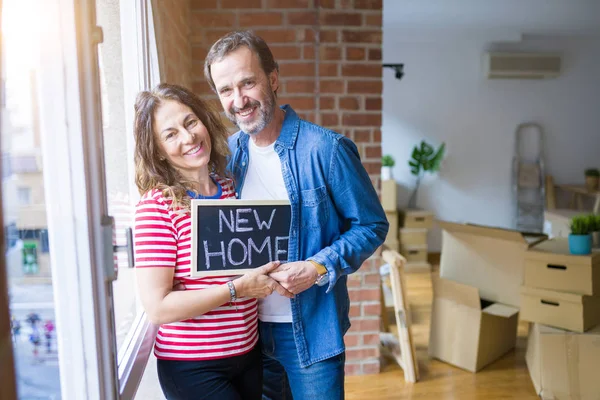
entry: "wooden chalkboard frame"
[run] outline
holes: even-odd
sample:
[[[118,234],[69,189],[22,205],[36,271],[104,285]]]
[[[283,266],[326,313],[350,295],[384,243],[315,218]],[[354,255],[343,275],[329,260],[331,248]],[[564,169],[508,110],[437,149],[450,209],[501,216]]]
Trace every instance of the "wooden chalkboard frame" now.
[[[197,271],[198,252],[197,254],[198,247],[198,213],[199,208],[203,207],[240,206],[238,207],[249,206],[292,206],[288,200],[254,200],[232,199],[191,199],[191,253],[190,276],[196,278],[200,277],[221,276],[227,276],[242,275],[250,271],[255,268],[229,269],[225,271],[221,270],[209,271]]]

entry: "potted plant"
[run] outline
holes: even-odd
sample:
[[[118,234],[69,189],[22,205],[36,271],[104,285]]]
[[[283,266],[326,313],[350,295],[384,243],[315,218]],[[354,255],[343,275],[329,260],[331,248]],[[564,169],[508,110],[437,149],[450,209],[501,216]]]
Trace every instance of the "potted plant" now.
[[[382,164],[381,173],[381,179],[384,180],[389,180],[393,179],[392,173],[392,169],[395,164],[395,162],[394,158],[390,155],[384,155],[381,160]]]
[[[596,168],[590,168],[585,170],[585,185],[588,191],[594,191],[598,190],[599,186],[600,176],[600,170]]]
[[[417,198],[417,194],[420,184],[425,172],[434,173],[439,171],[441,162],[444,156],[445,148],[445,143],[441,144],[437,151],[429,144],[425,141],[421,141],[420,145],[415,146],[412,153],[411,158],[408,162],[411,172],[416,178],[416,184],[409,200],[408,207],[410,209],[416,208]]]
[[[589,218],[586,216],[576,216],[571,219],[570,227],[571,231],[568,238],[570,253],[576,255],[586,255],[591,253],[592,243],[592,238],[590,232]]]

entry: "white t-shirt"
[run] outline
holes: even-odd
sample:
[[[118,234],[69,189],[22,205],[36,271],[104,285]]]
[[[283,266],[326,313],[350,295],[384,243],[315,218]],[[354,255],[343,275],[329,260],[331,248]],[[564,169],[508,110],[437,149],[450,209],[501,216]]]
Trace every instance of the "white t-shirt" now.
[[[274,143],[265,147],[260,147],[256,146],[250,137],[249,144],[249,163],[248,168],[240,196],[241,199],[248,200],[290,200],[283,179],[281,164],[278,154],[274,150]],[[268,322],[276,322],[281,323],[292,322],[291,303],[289,299],[275,292],[267,297],[258,301],[258,317],[261,321]]]

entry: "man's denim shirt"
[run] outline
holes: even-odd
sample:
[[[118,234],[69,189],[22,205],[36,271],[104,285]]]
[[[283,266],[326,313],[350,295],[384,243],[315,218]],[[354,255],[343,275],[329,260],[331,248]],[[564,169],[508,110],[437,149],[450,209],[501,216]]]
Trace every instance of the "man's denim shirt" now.
[[[388,229],[388,222],[370,178],[361,163],[358,151],[354,143],[346,137],[301,119],[290,106],[282,106],[286,113],[281,132],[274,147],[281,161],[283,177],[291,204],[291,223],[288,253],[288,261],[313,260],[327,267],[329,281],[328,286],[319,287],[315,285],[291,299],[294,334],[301,366],[306,367],[314,363],[337,355],[344,351],[343,336],[349,328],[349,300],[347,288],[347,275],[356,271],[367,258],[384,242]],[[241,193],[248,166],[248,145],[249,135],[240,131],[228,138],[232,154],[227,167],[235,178],[237,194]]]

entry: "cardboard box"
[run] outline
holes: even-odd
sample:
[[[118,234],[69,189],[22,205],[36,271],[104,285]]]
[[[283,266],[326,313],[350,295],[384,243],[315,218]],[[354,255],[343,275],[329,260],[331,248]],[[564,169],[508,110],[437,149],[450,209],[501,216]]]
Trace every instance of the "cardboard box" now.
[[[433,225],[433,213],[430,211],[421,210],[417,209],[406,209],[401,211],[400,223],[402,227],[406,228],[419,229],[430,229]]]
[[[421,228],[401,228],[399,231],[399,240],[403,246],[418,246],[427,245],[427,234],[428,230]]]
[[[427,246],[405,246],[401,245],[401,249],[400,253],[404,256],[409,263],[414,262],[427,262],[428,258]]]
[[[386,211],[385,213],[389,224],[389,228],[388,233],[386,238],[386,242],[389,241],[398,241],[398,232],[399,222],[398,224],[399,218],[397,211]]]
[[[541,243],[528,250],[525,255],[525,264],[524,285],[526,286],[587,295],[600,295],[600,251],[595,251],[589,256],[571,255],[569,251],[568,238],[556,238]]]
[[[432,275],[434,297],[432,309],[429,350],[429,354],[433,357],[472,372],[476,372],[499,358],[514,348],[516,342],[518,318],[518,309],[497,303],[490,303],[482,302],[477,288],[440,278]]]
[[[391,250],[398,252],[400,252],[400,244],[398,240],[389,239],[391,240],[386,240],[384,243],[385,247],[389,248]]]
[[[584,334],[578,334],[537,324],[531,324],[526,353],[526,362],[537,394],[543,399],[548,400],[585,399],[594,400],[600,398],[600,325]]]
[[[416,272],[420,273],[427,272],[427,273],[431,272],[431,266],[432,265],[427,262],[407,262],[404,267],[405,271],[411,273]]]
[[[480,292],[481,297],[487,300],[517,307],[520,307],[520,292],[523,281],[523,275],[525,252],[529,247],[547,238],[541,234],[525,234],[517,231],[477,225],[452,223],[439,221],[442,231],[442,247],[440,265],[440,276],[478,288]]]
[[[381,180],[381,201],[384,211],[396,211],[398,207],[397,206],[397,185],[395,180]]]
[[[521,319],[527,321],[540,323],[577,332],[583,332],[595,326],[600,323],[600,297],[594,297],[575,294],[528,287],[522,287],[521,314]]]

